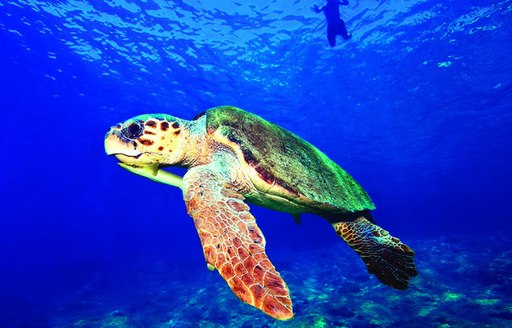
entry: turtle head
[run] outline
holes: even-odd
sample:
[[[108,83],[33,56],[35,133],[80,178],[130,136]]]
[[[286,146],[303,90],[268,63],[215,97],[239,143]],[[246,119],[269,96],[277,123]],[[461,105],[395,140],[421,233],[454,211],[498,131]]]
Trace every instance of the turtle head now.
[[[185,129],[185,121],[166,114],[151,114],[137,116],[115,126],[111,127],[105,138],[105,150],[108,155],[112,155],[126,165],[136,167],[152,167],[165,166],[179,164],[183,156],[183,143],[187,133],[187,129]]]

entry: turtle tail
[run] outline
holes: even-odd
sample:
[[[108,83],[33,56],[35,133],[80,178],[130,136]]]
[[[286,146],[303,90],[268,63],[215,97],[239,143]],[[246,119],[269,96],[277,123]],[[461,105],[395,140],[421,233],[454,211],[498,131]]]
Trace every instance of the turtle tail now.
[[[337,234],[354,250],[358,253],[365,264],[369,273],[376,275],[379,280],[383,283],[397,289],[404,290],[408,288],[409,282],[413,277],[417,276],[417,272],[414,260],[414,252],[410,247],[403,243],[397,238],[392,236],[385,230],[361,216],[353,221],[332,223]]]

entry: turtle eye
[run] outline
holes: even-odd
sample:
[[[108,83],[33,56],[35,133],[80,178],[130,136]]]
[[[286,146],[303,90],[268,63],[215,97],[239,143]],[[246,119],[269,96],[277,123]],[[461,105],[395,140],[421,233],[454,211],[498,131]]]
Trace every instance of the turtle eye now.
[[[130,124],[127,127],[123,128],[122,133],[126,138],[132,139],[136,139],[143,134],[143,127],[135,122]]]

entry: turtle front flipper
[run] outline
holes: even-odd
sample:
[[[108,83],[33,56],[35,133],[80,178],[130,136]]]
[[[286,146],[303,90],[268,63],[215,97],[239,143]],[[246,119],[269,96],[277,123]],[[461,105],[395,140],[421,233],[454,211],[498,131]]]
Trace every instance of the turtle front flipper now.
[[[180,188],[182,187],[182,177],[158,168],[158,165],[154,165],[138,166],[130,165],[119,162],[118,165],[130,172],[147,178],[156,182],[162,183]]]
[[[410,279],[418,275],[414,261],[414,251],[397,238],[390,235],[389,232],[374,224],[362,217],[353,221],[333,223],[333,226],[337,234],[347,242],[347,244],[359,254],[366,265],[369,273],[375,274],[381,282],[397,289],[403,290],[407,289]]]
[[[255,219],[249,212],[249,208],[244,202],[244,197],[239,193],[228,183],[229,179],[217,171],[213,165],[191,168],[183,178],[183,190],[188,213],[193,219],[201,241],[205,258],[210,269],[216,268],[236,295],[243,301],[261,310],[265,313],[277,319],[286,320],[293,317],[292,304],[287,286],[265,253],[265,240],[263,234],[256,224]]]

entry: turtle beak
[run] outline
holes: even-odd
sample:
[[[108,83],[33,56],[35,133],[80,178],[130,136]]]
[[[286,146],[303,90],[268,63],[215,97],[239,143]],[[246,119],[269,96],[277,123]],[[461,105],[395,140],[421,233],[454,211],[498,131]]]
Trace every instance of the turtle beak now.
[[[108,156],[114,155],[116,152],[115,147],[114,145],[118,142],[114,139],[118,138],[112,132],[112,130],[108,132],[105,137],[104,144],[105,151]]]
[[[107,133],[105,137],[104,144],[106,154],[110,156],[113,155],[117,157],[117,155],[123,155],[126,157],[132,157],[137,158],[142,154],[137,148],[137,143],[120,137],[120,131],[115,128],[111,128],[111,130]]]

